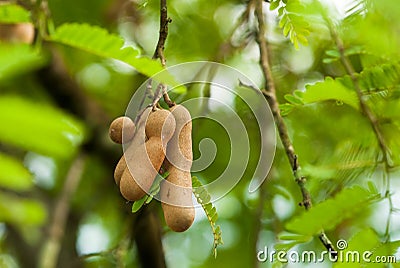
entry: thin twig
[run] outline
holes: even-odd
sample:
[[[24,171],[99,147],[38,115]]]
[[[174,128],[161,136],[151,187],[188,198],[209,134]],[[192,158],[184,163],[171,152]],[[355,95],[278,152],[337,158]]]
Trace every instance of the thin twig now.
[[[65,232],[65,228],[70,208],[70,199],[77,188],[81,179],[84,167],[85,160],[84,156],[79,155],[72,164],[67,174],[63,188],[59,198],[54,206],[53,210],[48,239],[44,244],[39,261],[39,268],[53,268],[57,266],[57,262],[61,247],[61,242]]]
[[[167,90],[167,86],[163,84],[162,85],[162,94],[165,102],[170,108],[176,105],[175,102],[172,101],[169,96]]]
[[[276,95],[276,89],[271,69],[267,42],[265,37],[266,33],[266,26],[264,21],[263,4],[263,0],[255,0],[255,13],[258,23],[258,30],[256,34],[256,40],[258,44],[260,52],[260,63],[264,77],[266,81],[267,85],[266,89],[263,89],[262,92],[270,106],[279,135],[292,169],[294,177],[301,191],[303,199],[301,203],[308,211],[312,206],[311,197],[305,185],[306,181],[306,177],[300,177],[298,173],[299,167],[299,163],[292,143],[290,139],[286,125],[281,115]],[[333,257],[337,257],[337,252],[332,243],[322,230],[319,235],[320,240]]]
[[[162,96],[162,92],[163,84],[160,83],[157,87],[155,92],[154,95],[151,105],[153,107],[153,111],[154,110],[157,104],[161,98]]]
[[[168,34],[168,24],[172,22],[172,21],[169,17],[168,19],[167,6],[167,1],[165,0],[160,0],[160,24],[159,37],[155,51],[153,55],[153,59],[155,59],[159,58],[163,67],[164,66],[166,65],[166,60],[164,54],[164,48],[165,44]]]
[[[160,0],[160,23],[159,38],[153,55],[153,59],[155,59],[159,58],[163,67],[167,66],[166,65],[166,59],[164,53],[165,44],[168,34],[168,25],[173,21],[168,17],[167,8],[167,1],[165,0]],[[170,107],[174,106],[175,104],[170,98],[167,91],[167,87],[166,86],[162,84],[162,95],[166,104]]]
[[[378,143],[380,150],[382,154],[382,159],[384,163],[384,176],[386,187],[385,196],[388,200],[389,204],[389,215],[387,221],[385,230],[386,242],[390,241],[390,222],[391,214],[394,210],[393,203],[390,192],[390,184],[389,171],[391,167],[391,162],[390,157],[391,152],[386,142],[383,134],[380,128],[379,123],[376,117],[369,107],[364,98],[363,92],[359,83],[358,77],[350,61],[345,54],[345,48],[343,42],[336,31],[330,20],[325,15],[325,20],[329,27],[330,32],[339,51],[340,55],[340,60],[346,71],[346,72],[350,77],[358,98],[359,104],[362,114],[364,114],[368,121],[373,131]]]

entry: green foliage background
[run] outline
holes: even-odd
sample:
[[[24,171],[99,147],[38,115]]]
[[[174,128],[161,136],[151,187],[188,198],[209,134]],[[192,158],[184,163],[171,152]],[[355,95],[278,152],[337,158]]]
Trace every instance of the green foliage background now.
[[[302,198],[279,140],[272,169],[262,189],[250,195],[247,190],[257,159],[257,153],[252,154],[248,169],[238,185],[222,199],[214,203],[224,244],[218,247],[217,259],[213,254],[213,235],[206,215],[198,209],[195,224],[186,233],[173,233],[166,228],[159,204],[153,201],[150,208],[159,215],[163,232],[162,243],[168,267],[280,267],[282,263],[259,263],[256,258],[257,251],[265,249],[325,250],[316,236],[322,227],[334,244],[341,238],[349,242],[347,250],[370,251],[376,256],[398,255],[400,240],[399,194],[400,136],[400,34],[400,7],[396,0],[342,0],[339,11],[331,1],[292,0],[273,0],[265,5],[272,68],[281,109],[302,166],[301,172],[305,177],[315,206],[308,212],[298,205]],[[0,43],[0,195],[0,267],[34,267],[44,259],[42,255],[54,212],[54,205],[62,196],[65,181],[76,159],[83,156],[84,162],[80,183],[72,197],[57,267],[141,267],[138,250],[133,238],[141,214],[131,214],[131,204],[125,203],[114,183],[113,170],[123,149],[111,143],[107,137],[108,125],[112,119],[123,114],[133,92],[150,76],[163,68],[158,62],[150,59],[158,39],[159,1],[95,0],[48,0],[46,9],[29,1],[18,1],[19,6],[0,6],[0,23],[33,21],[39,34],[34,45]],[[263,88],[265,83],[260,69],[258,48],[254,38],[257,24],[251,11],[248,22],[238,23],[248,4],[244,1],[168,0],[169,15],[172,19],[165,51],[168,66],[195,60],[217,61],[239,69]],[[198,141],[209,136],[218,144],[218,157],[209,168],[195,175],[204,183],[224,169],[231,149],[215,124],[206,120],[194,121],[194,157],[199,157]],[[388,163],[383,163],[384,159],[369,121],[360,109],[359,100],[352,82],[341,61],[341,55],[329,27],[333,27],[344,44],[344,53],[354,67],[364,98],[374,115],[390,152]],[[233,107],[242,117],[249,133],[252,151],[259,149],[259,132],[246,106],[237,99]],[[212,94],[209,89],[193,87],[172,96],[179,100]],[[334,263],[327,261],[315,267],[359,267],[360,264]],[[171,85],[176,83],[172,76],[167,75],[159,79]],[[375,262],[374,267],[389,267]]]

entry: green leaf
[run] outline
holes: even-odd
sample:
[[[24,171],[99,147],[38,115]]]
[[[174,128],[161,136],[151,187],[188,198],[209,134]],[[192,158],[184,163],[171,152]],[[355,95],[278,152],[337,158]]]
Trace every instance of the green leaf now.
[[[288,12],[299,13],[303,11],[304,9],[304,8],[301,4],[299,0],[290,0],[292,1],[288,1],[286,5],[286,9]]]
[[[135,201],[132,206],[132,213],[134,213],[140,210],[140,209],[145,203],[148,197],[148,195],[145,196],[139,200]]]
[[[314,178],[318,178],[319,180],[330,179],[334,177],[335,177],[336,171],[334,168],[320,165],[313,166],[315,165],[306,164],[305,166],[304,164],[302,171],[305,176],[313,177]]]
[[[360,255],[360,262],[363,267],[376,267],[377,263],[374,261],[379,257],[385,257],[387,261],[391,257],[392,257],[391,262],[395,261],[394,255],[400,246],[400,241],[393,241],[382,243],[381,242],[377,233],[373,229],[369,228],[365,228],[356,234],[348,241],[347,245],[340,254],[343,256],[350,256],[351,252],[358,252]],[[344,262],[337,262],[334,267],[337,268],[353,267],[352,262]],[[365,262],[362,256],[367,250],[373,254],[367,256],[370,262]],[[390,264],[390,261],[386,262]]]
[[[285,103],[284,104],[280,104],[279,106],[281,113],[282,116],[286,116],[287,115],[294,109],[294,105],[293,104]]]
[[[5,3],[7,4],[0,4],[0,23],[6,23],[11,24],[16,23],[31,22],[30,15],[31,17],[30,12],[26,10],[22,7],[18,5]]]
[[[285,9],[284,5],[283,7],[282,5],[278,10],[278,16],[286,15],[284,13]],[[283,23],[282,26],[280,26],[281,29],[283,27]]]
[[[378,194],[379,192],[377,187],[373,181],[369,180],[367,183],[369,191],[374,194]]]
[[[286,233],[282,233],[284,234],[279,235],[279,239],[282,240],[291,240],[304,242],[308,241],[313,237],[311,236],[307,236],[295,234]]]
[[[288,15],[287,14],[283,14],[283,15],[280,21],[279,22],[279,27],[281,28],[285,26],[287,22],[288,18]]]
[[[329,64],[337,61],[339,59],[335,58],[323,58],[322,61],[324,64]]]
[[[290,94],[286,94],[284,97],[286,100],[292,104],[297,105],[302,105],[304,104],[300,98],[295,97],[295,96]]]
[[[270,9],[269,7],[270,10],[274,10],[279,7],[280,1],[279,0],[275,0],[270,3]]]
[[[162,174],[163,175],[157,174],[157,175],[149,191],[149,193],[139,200],[135,201],[132,205],[132,213],[135,213],[140,210],[140,209],[143,205],[148,204],[152,201],[154,196],[157,195],[160,190],[160,185],[162,181],[168,177],[169,173],[168,171]]]
[[[146,57],[139,57],[139,50],[129,46],[124,47],[124,41],[120,36],[108,33],[105,29],[99,27],[86,24],[68,23],[60,26],[56,30],[49,38],[49,41],[57,42],[66,45],[106,58],[113,58],[119,60],[128,64],[135,68],[138,72],[150,77],[164,70],[159,62]],[[172,86],[179,86],[175,79],[166,71],[157,75],[154,79],[160,82],[163,82]]]
[[[400,80],[400,64],[396,63],[392,64],[386,64],[370,67],[372,68],[365,68],[358,76],[359,81],[361,86],[364,91],[379,90],[385,90],[387,89],[392,90],[399,84]]]
[[[298,40],[303,46],[307,46],[308,44],[308,40],[304,35],[300,34],[298,34],[297,37]]]
[[[74,118],[55,108],[42,103],[35,103],[19,97],[9,96],[2,96],[0,99],[0,106],[3,110],[0,114],[0,120],[3,126],[0,132],[0,141],[19,147],[26,150],[34,151],[40,154],[63,158],[71,156],[84,139],[84,126]]]
[[[332,199],[329,199],[313,207],[308,211],[303,212],[300,216],[294,218],[286,224],[286,229],[294,233],[306,235],[313,235],[319,233],[322,229],[326,231],[334,229],[339,224],[343,221],[350,218],[355,217],[356,214],[367,207],[371,202],[379,199],[378,195],[374,194],[359,186],[354,186],[354,187],[343,190]]]
[[[32,177],[29,171],[23,166],[21,162],[13,158],[3,154],[0,154],[0,186],[10,189],[18,191],[26,190],[30,189],[33,185]]]
[[[46,60],[38,51],[34,49],[30,46],[26,44],[18,44],[13,45],[5,44],[0,44],[0,81],[3,80],[8,79],[17,75],[23,74],[31,71],[37,69],[45,64]]]
[[[339,59],[341,56],[339,51],[335,49],[333,50],[327,50],[326,49],[325,54],[333,58]]]
[[[332,180],[333,185],[328,182],[325,186],[319,185],[324,188],[324,190],[329,192],[334,190],[338,185],[350,185],[352,181],[361,176],[369,176],[376,170],[376,158],[379,153],[379,149],[378,149],[373,135],[371,134],[372,141],[369,137],[364,140],[355,141],[353,140],[345,140],[342,142],[338,143],[333,153],[323,159],[318,163],[312,165],[308,164],[304,166],[304,172],[306,176],[317,179],[320,184],[325,180]]]
[[[45,221],[47,217],[47,213],[45,208],[43,204],[37,201],[32,200],[28,199],[23,199],[20,197],[16,197],[9,195],[4,194],[0,194],[0,222],[5,222],[19,225],[24,226],[35,226],[42,225]]]
[[[328,77],[322,82],[318,82],[314,84],[306,86],[306,91],[304,92],[302,101],[307,104],[311,103],[324,101],[329,100],[338,100],[349,105],[354,108],[358,110],[359,109],[358,98],[355,92],[350,90],[339,81],[337,79],[335,80],[329,77]]]
[[[292,28],[292,25],[290,23],[286,23],[284,26],[283,31],[284,36],[287,37],[289,33]]]
[[[299,43],[303,45],[307,45],[309,43],[305,36],[309,35],[309,24],[305,18],[305,14],[303,13],[305,9],[303,5],[297,0],[292,0],[285,5],[279,8],[278,14],[280,18],[279,25],[280,28],[283,28],[283,34],[286,38],[288,35],[290,40],[297,50],[299,47]]]
[[[387,263],[396,263],[398,259],[396,259],[395,254],[398,250],[400,247],[400,240],[396,240],[398,241],[392,241],[384,243],[382,243],[376,247],[370,248],[373,254],[370,256],[370,260],[376,260],[378,256],[382,261],[382,257],[385,257]],[[373,262],[371,262],[366,264],[366,267],[376,267]],[[390,260],[388,259],[391,258]]]
[[[379,238],[375,231],[370,228],[366,228],[361,231],[357,233],[342,245],[348,245],[343,247],[345,248],[339,250],[343,251],[342,256],[349,256],[345,254],[347,254],[350,252],[357,252],[361,253],[361,254],[367,250],[373,249],[374,248],[378,245],[380,244]],[[348,262],[342,261],[344,262],[337,262],[334,266],[335,268],[339,268],[352,267],[354,263]]]
[[[162,181],[168,177],[169,173],[167,170],[166,172],[161,175],[158,174],[155,179],[149,191],[150,195],[151,196],[155,196],[160,190],[160,185]]]

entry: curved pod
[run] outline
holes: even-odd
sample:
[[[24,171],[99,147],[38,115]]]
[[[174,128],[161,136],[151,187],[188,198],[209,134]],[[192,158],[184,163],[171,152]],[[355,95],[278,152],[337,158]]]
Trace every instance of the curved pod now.
[[[190,170],[193,158],[192,151],[192,136],[191,138],[192,129],[191,116],[187,109],[181,105],[177,105],[170,109],[176,121],[176,130],[167,147],[167,169],[169,173],[167,180],[162,183],[160,192],[161,196],[162,206],[166,223],[173,231],[182,232],[188,229],[193,223],[195,215],[192,198],[192,183]]]
[[[121,177],[120,184],[120,190],[125,199],[132,201],[140,200],[149,190],[165,158],[165,148],[167,143],[171,138],[175,130],[175,121],[169,110],[157,110],[149,114],[145,126],[145,132],[148,139],[145,143],[134,148],[130,158],[128,168],[125,169]]]

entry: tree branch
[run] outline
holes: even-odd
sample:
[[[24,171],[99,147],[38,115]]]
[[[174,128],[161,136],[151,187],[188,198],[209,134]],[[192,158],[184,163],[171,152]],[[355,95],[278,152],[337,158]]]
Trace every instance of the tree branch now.
[[[48,239],[44,243],[39,261],[39,267],[44,268],[50,268],[57,267],[57,262],[61,247],[61,242],[64,235],[66,223],[67,221],[70,208],[70,200],[77,188],[81,179],[84,167],[85,158],[81,155],[75,159],[70,168],[66,177],[60,196],[53,209],[51,223],[49,229]]]
[[[264,77],[266,81],[267,85],[266,89],[263,89],[262,92],[270,106],[279,135],[292,169],[293,175],[301,191],[303,199],[301,203],[308,211],[312,206],[311,197],[305,185],[306,181],[306,177],[300,177],[298,173],[299,165],[298,160],[285,123],[279,109],[279,103],[276,96],[276,89],[271,69],[269,56],[270,54],[265,36],[266,34],[266,26],[264,21],[263,4],[263,0],[253,0],[255,3],[255,13],[258,23],[258,30],[256,34],[256,40],[258,44],[260,52],[260,63]],[[322,230],[319,235],[320,240],[333,257],[338,255],[332,243]]]
[[[352,64],[345,54],[345,48],[343,42],[339,36],[331,22],[325,14],[324,18],[327,23],[329,27],[330,32],[339,51],[340,55],[340,59],[343,66],[346,72],[350,77],[358,98],[359,103],[362,114],[366,117],[373,131],[378,143],[378,145],[382,154],[382,159],[385,167],[384,174],[385,181],[386,187],[385,196],[388,200],[389,204],[389,215],[387,221],[385,233],[386,238],[386,242],[390,241],[390,222],[391,214],[394,210],[393,201],[391,197],[390,190],[390,184],[389,171],[391,167],[391,163],[390,156],[391,152],[386,142],[383,134],[380,128],[379,123],[375,115],[371,110],[366,102],[357,76]]]
[[[166,60],[164,54],[164,48],[165,44],[168,34],[168,24],[173,21],[169,17],[168,19],[167,6],[167,1],[165,0],[160,0],[160,24],[159,37],[155,51],[153,55],[153,59],[155,59],[159,58],[163,67],[164,66],[166,65]]]
[[[167,1],[165,0],[160,0],[160,24],[159,37],[155,51],[153,55],[153,59],[155,59],[159,58],[163,67],[167,66],[166,65],[166,59],[164,55],[164,52],[165,44],[168,34],[168,25],[173,21],[168,17],[167,8]],[[162,85],[162,93],[165,103],[170,107],[174,106],[175,104],[170,98],[167,91],[167,87],[164,85]]]
[[[154,207],[145,206],[140,213],[141,213],[137,219],[139,220],[135,225],[135,240],[137,245],[139,258],[142,265],[142,267],[165,268],[166,266],[163,248],[162,247],[161,238],[162,234],[159,219],[154,211]]]

